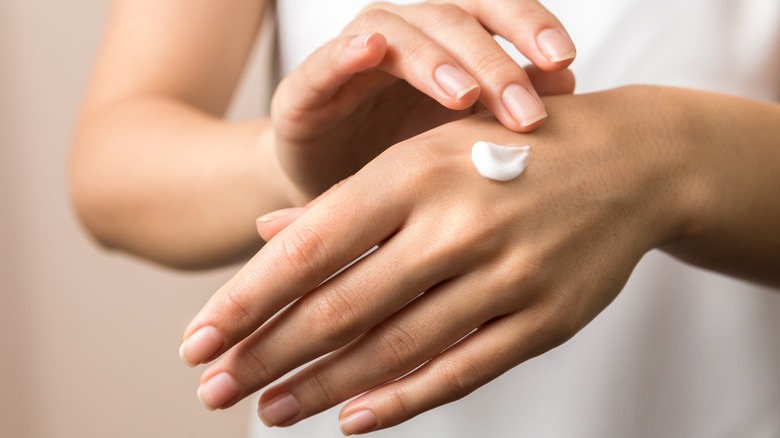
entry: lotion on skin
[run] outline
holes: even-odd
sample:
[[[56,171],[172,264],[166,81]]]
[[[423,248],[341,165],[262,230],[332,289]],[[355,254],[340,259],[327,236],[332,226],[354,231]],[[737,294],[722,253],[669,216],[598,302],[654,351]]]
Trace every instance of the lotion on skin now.
[[[525,146],[511,145],[505,146],[483,141],[476,142],[472,149],[472,160],[475,166],[481,175],[486,178],[498,181],[509,181],[517,177],[523,172],[527,165],[531,155],[531,147],[527,145]]]

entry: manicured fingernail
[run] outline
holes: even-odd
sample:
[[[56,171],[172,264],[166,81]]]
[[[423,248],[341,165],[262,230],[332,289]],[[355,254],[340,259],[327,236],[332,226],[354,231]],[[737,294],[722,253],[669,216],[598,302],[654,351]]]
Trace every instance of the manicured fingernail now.
[[[539,33],[537,37],[537,43],[540,49],[551,62],[558,62],[576,57],[576,50],[573,43],[567,36],[557,29],[548,28]]]
[[[180,357],[188,366],[193,367],[203,363],[212,356],[224,346],[224,339],[215,327],[209,326],[204,326],[198,330],[183,342],[179,350]]]
[[[289,393],[283,393],[266,402],[260,403],[258,407],[258,416],[265,425],[270,427],[280,425],[285,423],[299,415],[301,408],[299,403],[295,397]]]
[[[339,422],[339,425],[342,433],[346,436],[365,433],[370,431],[377,427],[378,421],[374,413],[369,410],[360,410],[348,416]]]
[[[534,96],[525,88],[517,84],[512,84],[507,86],[503,93],[503,100],[505,105],[514,118],[523,126],[528,126],[538,121],[547,117],[546,113],[539,98]]]
[[[362,34],[352,38],[348,44],[349,47],[355,49],[363,49],[367,47],[369,39],[376,33],[372,32],[367,34]]]
[[[304,207],[292,207],[294,208],[289,208],[277,210],[258,218],[256,222],[264,223],[268,223],[283,217],[296,213],[302,213],[307,209]]]
[[[241,390],[234,378],[225,372],[217,374],[199,386],[197,393],[198,397],[207,409],[214,410],[223,406],[240,396]]]
[[[436,81],[443,90],[452,97],[456,99],[460,99],[471,91],[480,86],[466,73],[448,64],[442,64],[435,70],[434,75]]]

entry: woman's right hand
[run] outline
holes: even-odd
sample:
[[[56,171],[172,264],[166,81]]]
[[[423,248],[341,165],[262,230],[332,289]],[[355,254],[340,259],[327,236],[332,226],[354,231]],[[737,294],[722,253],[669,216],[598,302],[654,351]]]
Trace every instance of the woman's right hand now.
[[[469,115],[485,107],[504,125],[518,133],[534,130],[547,115],[539,95],[572,93],[574,86],[574,77],[566,68],[573,60],[575,49],[561,23],[535,0],[495,0],[489,3],[472,0],[434,1],[404,6],[385,3],[373,3],[345,28],[340,36],[315,52],[280,84],[273,98],[271,111],[279,160],[293,187],[291,198],[297,203],[303,203],[317,196],[330,186],[354,173],[388,147],[440,125]],[[525,70],[509,57],[494,39],[493,34],[504,36],[536,65]]]

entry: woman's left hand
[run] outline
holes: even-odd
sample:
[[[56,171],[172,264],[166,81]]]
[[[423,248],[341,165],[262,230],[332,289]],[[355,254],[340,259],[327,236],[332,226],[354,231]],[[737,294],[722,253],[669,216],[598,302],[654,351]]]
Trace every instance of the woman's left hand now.
[[[331,353],[263,394],[258,412],[268,425],[287,426],[358,395],[341,412],[342,431],[352,434],[394,426],[423,412],[462,397],[515,366],[558,345],[573,336],[613,300],[644,253],[674,238],[682,225],[686,174],[680,137],[673,135],[673,105],[668,108],[669,119],[656,118],[665,93],[641,87],[631,87],[588,95],[551,97],[546,100],[551,116],[542,128],[528,135],[509,131],[485,113],[440,127],[388,149],[349,180],[324,195],[302,216],[281,231],[231,280],[217,292],[188,327],[182,353],[189,362],[203,363],[226,354],[202,374],[199,396],[210,408],[225,408],[306,363]],[[507,183],[482,178],[471,162],[471,147],[479,139],[501,144],[531,144],[534,154],[524,174]],[[379,249],[333,279],[322,281],[376,244]]]
[[[483,108],[490,110],[506,127],[518,132],[529,132],[538,127],[547,115],[539,96],[573,93],[574,77],[566,68],[572,61],[576,51],[561,23],[536,0],[492,0],[488,4],[479,0],[449,0],[400,5],[382,2],[370,3],[337,37],[314,52],[278,85],[271,103],[271,118],[274,126],[273,139],[280,166],[288,180],[284,190],[292,205],[300,205],[317,197],[330,186],[354,173],[390,146],[445,123],[471,115]],[[509,56],[492,35],[503,35],[534,63],[525,69]],[[268,133],[263,133],[261,144],[269,141]]]

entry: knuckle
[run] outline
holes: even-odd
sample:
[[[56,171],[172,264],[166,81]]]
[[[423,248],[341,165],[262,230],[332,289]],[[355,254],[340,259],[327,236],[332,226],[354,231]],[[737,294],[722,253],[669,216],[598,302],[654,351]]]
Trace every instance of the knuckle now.
[[[446,3],[429,4],[426,13],[427,20],[431,25],[453,27],[461,27],[471,22],[475,21],[475,18],[461,7],[453,3],[445,2]]]
[[[292,102],[281,103],[280,99],[274,98],[271,103],[271,113],[275,131],[280,135],[285,135],[289,133],[296,133],[297,128],[305,124],[311,116],[310,112],[305,111],[297,106]]]
[[[403,56],[405,61],[411,65],[416,65],[424,63],[429,59],[433,49],[430,42],[423,40],[416,39],[416,40],[411,41],[403,47]]]
[[[280,265],[285,267],[293,278],[312,273],[317,272],[324,268],[323,264],[327,257],[324,240],[318,231],[308,226],[302,225],[294,229],[280,241],[279,255],[284,263]]]
[[[253,322],[254,318],[254,314],[247,304],[246,297],[246,287],[244,287],[240,285],[233,285],[225,290],[223,297],[223,304],[225,309],[230,316],[231,321],[241,326],[245,326]]]
[[[264,386],[274,381],[279,377],[278,373],[272,370],[267,360],[268,356],[263,354],[258,348],[249,347],[244,350],[242,356],[246,362],[243,366],[251,370],[252,378],[258,387]]]
[[[528,36],[527,32],[530,30],[535,32],[544,28],[544,27],[556,24],[557,18],[540,4],[537,0],[529,2],[519,2],[513,6],[514,8],[511,12],[512,16],[517,20],[517,25],[513,27],[507,37],[516,41],[520,41]]]
[[[498,50],[491,50],[490,52],[484,53],[476,60],[475,69],[478,77],[495,77],[499,72],[506,71],[510,69],[514,69],[521,70],[521,68],[507,55],[502,51]]]
[[[475,390],[480,379],[481,374],[478,368],[469,361],[457,356],[442,359],[437,368],[439,377],[447,391],[451,400],[456,400],[466,396]]]
[[[339,396],[339,392],[329,383],[325,375],[315,371],[308,376],[308,383],[307,387],[315,389],[321,396],[320,400],[324,400],[328,406],[336,405],[342,401]]]
[[[436,142],[442,142],[437,136],[426,133],[417,137],[425,147],[409,147],[402,150],[399,148],[396,152],[400,153],[398,159],[403,159],[398,166],[399,174],[411,178],[419,185],[426,182],[435,184],[442,181],[447,181],[457,172],[453,167],[445,155],[442,155],[440,150],[432,145]]]
[[[336,291],[331,291],[314,298],[312,305],[312,313],[314,317],[313,328],[326,343],[339,344],[344,340],[352,337],[359,327],[359,321],[354,306],[340,293]]]
[[[367,29],[372,29],[378,27],[378,25],[389,19],[393,14],[387,10],[388,4],[383,2],[373,2],[362,10],[352,24],[358,28]]]
[[[546,345],[550,348],[556,347],[566,342],[582,329],[583,325],[579,310],[571,294],[557,293],[553,292],[542,304],[540,311],[539,322],[536,329],[538,338],[543,339]]]
[[[403,200],[407,206],[413,205],[423,192],[419,189],[431,186],[436,183],[436,180],[441,178],[442,173],[436,171],[449,172],[450,170],[444,169],[436,155],[424,147],[411,147],[411,142],[397,145],[383,152],[384,163],[390,164],[382,170],[381,177],[377,179],[385,183],[378,187],[378,193],[386,193],[385,190],[393,190],[393,201]],[[425,141],[423,133],[418,139]]]
[[[490,223],[489,216],[484,210],[459,208],[452,208],[438,219],[440,224],[437,239],[443,251],[452,254],[460,254],[471,260],[482,260],[501,247],[501,242],[495,227]]]
[[[405,330],[399,327],[391,327],[380,334],[375,347],[375,357],[387,373],[395,375],[404,373],[410,369],[414,358],[419,350],[415,338]]]
[[[418,413],[416,409],[413,409],[413,404],[408,398],[407,392],[398,391],[394,391],[389,394],[389,400],[392,407],[392,423],[397,424],[412,418]]]
[[[366,12],[379,9],[383,10],[387,8],[393,6],[390,3],[382,1],[375,1],[368,4],[368,5],[363,8],[362,12]]]

